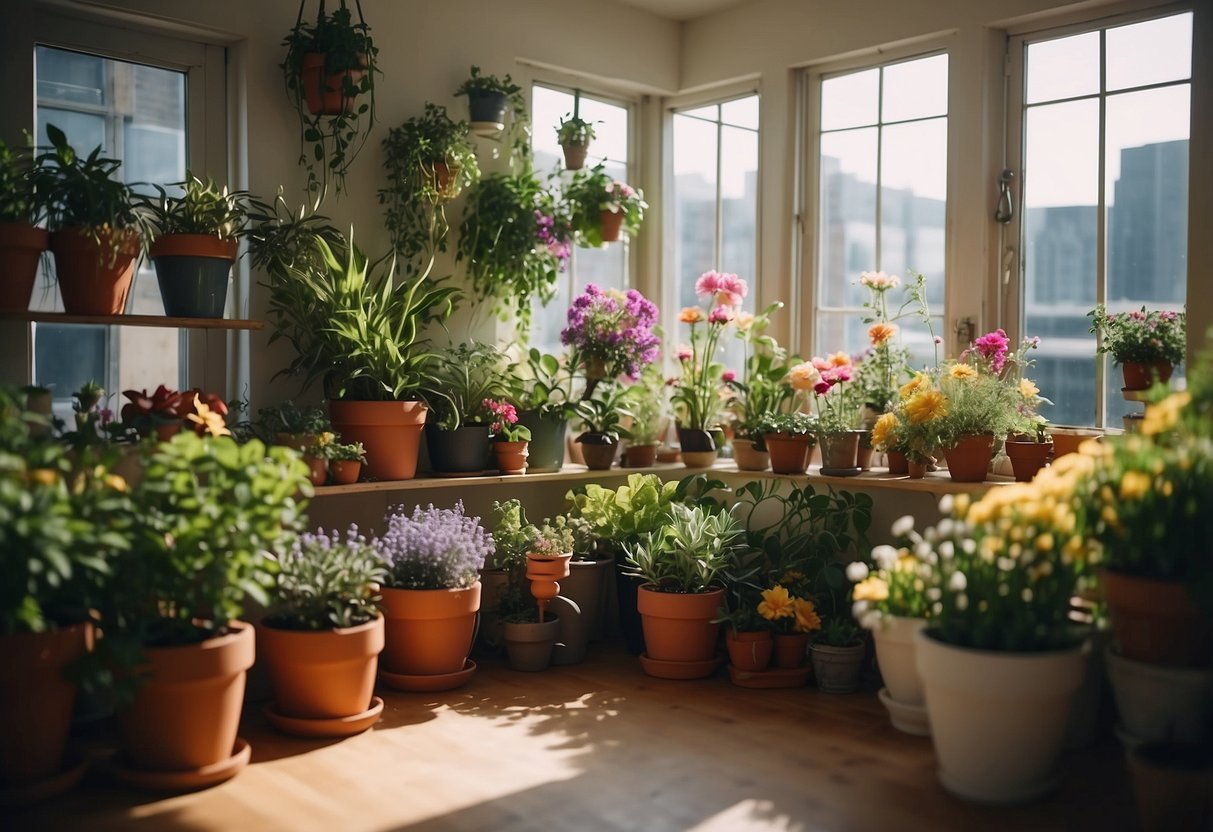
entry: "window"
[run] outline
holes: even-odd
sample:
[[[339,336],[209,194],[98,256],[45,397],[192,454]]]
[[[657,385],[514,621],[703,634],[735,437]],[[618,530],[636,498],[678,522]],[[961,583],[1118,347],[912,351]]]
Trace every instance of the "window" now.
[[[595,133],[585,165],[591,167],[601,162],[610,176],[623,181],[630,181],[630,110],[628,106],[569,89],[535,84],[532,94],[533,126],[532,146],[536,173],[541,177],[550,174],[566,180],[572,173],[563,172],[563,154],[556,138],[560,120],[577,112],[581,118],[593,124]],[[575,247],[561,284],[552,300],[543,309],[536,309],[533,319],[530,345],[554,354],[560,350],[560,333],[566,322],[566,312],[573,298],[590,282],[603,287],[621,289],[630,285],[630,244],[626,239],[597,249]],[[654,221],[650,215],[645,222]]]
[[[1186,296],[1188,173],[1192,16],[1190,12],[1091,30],[1038,33],[1012,40],[1016,95],[1009,147],[1022,166],[1023,203],[1018,226],[1024,333],[1042,338],[1034,378],[1055,406],[1046,415],[1057,424],[1117,426],[1126,409],[1108,360],[1099,361],[1087,311],[1104,301],[1113,313],[1142,307],[1181,310]]]
[[[924,275],[933,317],[942,321],[945,286],[945,238],[947,166],[948,55],[938,54],[844,72],[813,73],[811,87],[817,106],[813,108],[817,120],[815,212],[817,226],[813,256],[815,310],[814,351],[863,350],[867,342],[862,304],[867,295],[857,281],[862,271],[879,270],[905,278],[909,268]],[[902,320],[902,342],[911,349],[916,364],[930,363],[935,353],[926,326]]]
[[[673,244],[675,287],[666,291],[666,330],[685,338],[686,329],[675,322],[678,309],[699,303],[694,289],[697,278],[708,270],[735,273],[747,280],[751,290],[744,303],[745,309],[754,310],[758,262],[757,258],[759,95],[752,94],[726,101],[674,111],[672,119],[673,219]],[[724,345],[726,363],[735,366],[741,358],[740,344],[730,341]]]

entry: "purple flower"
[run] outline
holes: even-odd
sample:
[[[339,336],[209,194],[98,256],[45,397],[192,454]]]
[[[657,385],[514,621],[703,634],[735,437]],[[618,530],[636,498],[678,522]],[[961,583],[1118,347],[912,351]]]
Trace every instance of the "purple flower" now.
[[[403,505],[395,507],[387,517],[387,531],[372,543],[388,564],[390,571],[390,585],[397,588],[416,589],[439,589],[468,587],[475,583],[487,557],[493,550],[492,538],[482,526],[478,517],[465,517],[463,504],[460,500],[453,509],[435,509],[431,503],[426,509],[416,506],[411,516],[406,514]]]

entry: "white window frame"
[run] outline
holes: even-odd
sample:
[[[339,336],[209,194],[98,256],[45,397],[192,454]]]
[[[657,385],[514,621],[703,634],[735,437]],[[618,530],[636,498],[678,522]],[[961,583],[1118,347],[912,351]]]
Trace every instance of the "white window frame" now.
[[[1190,1],[1146,6],[1109,15],[1066,18],[1048,25],[1029,25],[1008,29],[1006,60],[1007,76],[1005,152],[1004,167],[1015,174],[1012,190],[1015,210],[1013,220],[1004,227],[1003,251],[1007,253],[1002,268],[1008,270],[1010,279],[998,279],[998,301],[1004,319],[1001,323],[1013,343],[1030,334],[1025,331],[1026,264],[1023,257],[1022,214],[1025,117],[1026,49],[1031,44],[1194,11],[1196,7]],[[1104,87],[1104,57],[1101,49],[1099,104],[1099,150],[1098,201],[1096,207],[1096,303],[1105,303],[1107,284],[1107,211],[1105,141],[1105,103],[1109,93]],[[1096,360],[1095,424],[1109,428],[1106,411],[1107,383],[1106,360]],[[1194,66],[1199,43],[1199,29],[1194,18],[1192,47]],[[1194,99],[1196,85],[1200,82],[1193,71],[1188,80]],[[1144,85],[1142,89],[1171,86],[1177,81]],[[1189,157],[1192,161],[1198,151],[1190,137]],[[1189,236],[1195,227],[1189,206]],[[1189,167],[1190,188],[1198,186]],[[1189,344],[1202,335],[1189,331]],[[1194,265],[1189,261],[1189,272]]]

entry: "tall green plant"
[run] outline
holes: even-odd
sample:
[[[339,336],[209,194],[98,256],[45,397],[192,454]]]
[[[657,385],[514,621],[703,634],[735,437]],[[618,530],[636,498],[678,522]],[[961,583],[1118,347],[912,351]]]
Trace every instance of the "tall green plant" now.
[[[0,223],[24,223],[33,224],[39,219],[43,209],[41,195],[35,188],[34,166],[33,159],[28,149],[13,149],[0,139]],[[26,136],[28,144],[29,137],[27,132]]]

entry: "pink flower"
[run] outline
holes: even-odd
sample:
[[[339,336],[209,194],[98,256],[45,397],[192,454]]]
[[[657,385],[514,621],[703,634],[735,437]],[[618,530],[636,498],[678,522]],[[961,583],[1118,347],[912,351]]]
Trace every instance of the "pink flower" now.
[[[696,293],[701,296],[713,296],[717,304],[730,307],[738,307],[748,292],[748,286],[745,280],[740,278],[735,274],[710,271],[702,274],[696,283]]]
[[[732,370],[724,370],[721,375],[721,381],[727,384],[735,381],[736,377],[736,373]]]
[[[942,344],[943,340],[941,336],[934,336],[934,343],[937,345]]]
[[[693,356],[692,348],[687,345],[683,344],[678,347],[676,354],[677,358],[680,362],[686,362],[691,360]]]
[[[1006,361],[1009,341],[1004,330],[1000,328],[977,339],[973,344],[973,348],[985,359],[991,362],[991,366],[994,373],[1000,373]]]
[[[733,317],[732,309],[728,306],[724,305],[720,305],[713,309],[709,314],[708,321],[711,324],[723,325],[731,321]]]
[[[832,385],[823,379],[814,386],[814,392],[818,395],[826,395],[830,390]]]
[[[815,356],[810,359],[812,364],[820,373],[830,369],[833,365],[829,360],[816,356]]]

